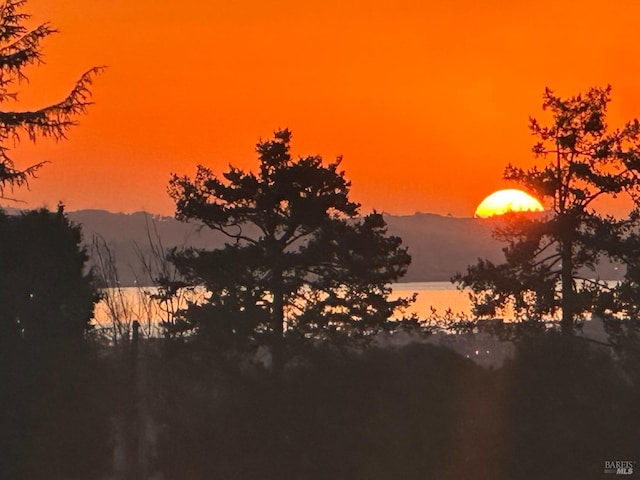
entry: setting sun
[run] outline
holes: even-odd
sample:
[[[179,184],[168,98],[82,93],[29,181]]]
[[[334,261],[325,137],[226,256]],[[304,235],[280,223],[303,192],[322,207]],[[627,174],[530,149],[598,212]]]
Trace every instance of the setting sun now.
[[[494,216],[503,214],[512,211],[520,212],[527,211],[544,211],[543,207],[539,201],[530,195],[520,190],[514,189],[508,189],[495,192],[488,196],[480,203],[475,212],[475,217],[482,218],[488,218]]]

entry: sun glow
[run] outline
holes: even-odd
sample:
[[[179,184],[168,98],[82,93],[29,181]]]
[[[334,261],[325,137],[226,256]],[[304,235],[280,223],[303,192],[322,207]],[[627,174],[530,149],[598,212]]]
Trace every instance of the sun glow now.
[[[480,203],[475,212],[475,217],[482,218],[487,218],[504,214],[508,212],[529,212],[544,211],[543,207],[539,201],[530,195],[522,191],[514,189],[508,189],[495,192],[488,196]]]

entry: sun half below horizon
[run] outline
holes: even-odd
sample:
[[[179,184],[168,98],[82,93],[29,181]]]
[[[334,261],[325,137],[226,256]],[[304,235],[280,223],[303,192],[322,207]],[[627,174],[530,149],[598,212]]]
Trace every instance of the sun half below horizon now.
[[[502,215],[508,212],[539,212],[544,210],[543,206],[536,198],[525,192],[517,189],[503,189],[495,192],[486,197],[478,206],[474,215],[477,218],[489,218],[495,216]]]

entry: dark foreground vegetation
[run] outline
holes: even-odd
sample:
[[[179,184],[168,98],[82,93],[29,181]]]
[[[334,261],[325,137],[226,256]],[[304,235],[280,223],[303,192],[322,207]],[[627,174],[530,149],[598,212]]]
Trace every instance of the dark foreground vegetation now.
[[[325,345],[307,348],[279,374],[250,361],[248,356],[216,355],[192,342],[142,341],[137,362],[128,348],[99,353],[87,348],[46,350],[24,348],[2,358],[0,477],[34,479],[149,478],[162,472],[164,479],[398,479],[540,479],[602,478],[605,460],[637,460],[640,455],[640,360],[637,337],[621,336],[616,349],[553,333],[539,333],[519,339],[515,356],[498,369],[487,370],[445,348],[417,342],[401,348],[370,348],[357,352]]]
[[[178,352],[156,365],[154,410],[162,427],[156,464],[169,478],[196,479],[213,478],[396,479],[469,479],[600,478],[605,460],[613,458],[639,458],[640,416],[635,406],[640,399],[637,358],[613,359],[610,351],[598,349],[578,339],[544,334],[521,340],[515,358],[496,371],[485,370],[446,349],[418,343],[399,349],[372,349],[362,353],[347,353],[323,348],[313,349],[299,366],[289,368],[280,380],[258,368],[223,373],[195,353]]]

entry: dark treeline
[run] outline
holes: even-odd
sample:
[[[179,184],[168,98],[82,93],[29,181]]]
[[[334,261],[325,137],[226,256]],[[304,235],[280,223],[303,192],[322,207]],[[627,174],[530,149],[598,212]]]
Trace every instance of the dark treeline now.
[[[580,339],[551,332],[521,337],[514,356],[498,369],[485,369],[447,349],[418,342],[401,348],[372,348],[357,352],[328,345],[305,348],[281,375],[250,361],[250,357],[221,356],[200,344],[148,339],[140,344],[137,379],[131,375],[133,365],[130,350],[98,357],[81,351],[67,352],[65,357],[22,352],[29,361],[2,371],[2,478],[56,479],[81,478],[251,479],[255,478],[354,479],[435,479],[576,479],[601,478],[605,461],[638,458],[640,437],[638,338],[623,337],[615,351]]]
[[[1,217],[2,357],[0,377],[1,478],[55,479],[78,478],[150,478],[161,473],[166,479],[251,478],[407,478],[479,479],[542,478],[600,478],[605,460],[637,458],[640,439],[640,418],[635,407],[640,399],[640,358],[637,332],[628,321],[606,320],[610,343],[603,345],[523,323],[521,329],[505,328],[494,333],[517,345],[515,356],[498,369],[487,370],[448,349],[418,342],[401,348],[383,348],[339,337],[305,343],[298,335],[285,337],[285,366],[277,372],[268,366],[268,339],[226,342],[208,333],[139,340],[136,352],[129,340],[115,346],[104,343],[89,322],[95,295],[83,267],[88,257],[81,245],[80,229],[67,220],[62,210]]]
[[[613,458],[636,459],[639,453],[640,417],[634,407],[640,398],[637,358],[630,358],[626,349],[616,361],[609,351],[593,347],[579,339],[544,334],[521,340],[515,357],[497,370],[484,369],[446,349],[416,343],[399,349],[372,349],[360,354],[321,348],[306,351],[306,359],[275,382],[271,372],[256,367],[222,372],[208,356],[191,351],[173,352],[170,358],[154,363],[154,410],[162,427],[158,445],[157,467],[170,478],[194,479],[217,478],[394,479],[463,479],[578,479],[601,478],[604,461]]]

